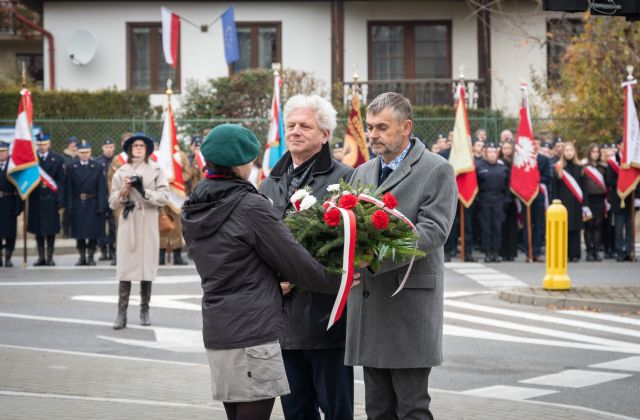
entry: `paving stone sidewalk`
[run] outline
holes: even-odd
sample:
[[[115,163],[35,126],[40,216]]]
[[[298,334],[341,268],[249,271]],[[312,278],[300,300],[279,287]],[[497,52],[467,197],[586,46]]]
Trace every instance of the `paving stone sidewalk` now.
[[[505,289],[498,291],[499,298],[508,302],[528,305],[543,306],[549,306],[559,309],[578,309],[625,313],[629,314],[640,315],[640,287],[574,287],[567,291],[551,291],[540,288],[527,287],[523,288]]]
[[[208,365],[203,364],[181,363],[81,353],[48,351],[0,345],[0,418],[5,419],[166,419],[226,419],[222,404],[211,401]],[[530,419],[591,419],[598,420],[627,418],[579,408],[527,401],[512,401],[471,396],[449,391],[432,390],[432,408],[437,419],[471,420]],[[362,383],[356,383],[356,419],[365,419],[363,388]],[[276,403],[272,419],[283,419],[279,402]]]

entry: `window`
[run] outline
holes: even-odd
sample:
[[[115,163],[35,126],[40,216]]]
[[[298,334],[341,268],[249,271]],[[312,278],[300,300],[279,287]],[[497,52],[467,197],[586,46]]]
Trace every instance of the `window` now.
[[[230,70],[233,73],[250,68],[270,68],[273,63],[281,63],[281,22],[236,22],[238,41],[240,59],[233,63]]]
[[[148,91],[155,93],[165,93],[168,78],[172,80],[174,92],[180,92],[180,50],[178,50],[178,62],[175,69],[166,63],[163,53],[162,42],[162,29],[160,23],[127,23],[127,83],[129,89]]]
[[[23,62],[24,64],[27,76],[35,82],[38,86],[42,87],[44,83],[43,54],[16,54],[16,63],[18,70],[18,74],[21,74],[22,70]]]
[[[547,31],[546,35],[547,43],[547,74],[548,82],[552,85],[557,83],[560,79],[560,72],[564,54],[567,48],[571,43],[573,38],[581,34],[583,30],[583,21],[574,19],[549,19],[547,22]]]
[[[369,22],[369,79],[373,80],[445,78],[451,78],[451,22],[419,21],[406,22]]]

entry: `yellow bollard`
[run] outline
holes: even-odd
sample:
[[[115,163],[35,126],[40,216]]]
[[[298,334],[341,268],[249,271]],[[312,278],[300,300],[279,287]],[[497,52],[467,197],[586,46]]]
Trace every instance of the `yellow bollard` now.
[[[555,199],[552,204],[547,210],[546,215],[547,219],[546,224],[546,274],[543,280],[543,289],[548,290],[569,290],[571,287],[571,281],[567,274],[568,234],[568,217],[566,208],[562,205],[560,200]]]

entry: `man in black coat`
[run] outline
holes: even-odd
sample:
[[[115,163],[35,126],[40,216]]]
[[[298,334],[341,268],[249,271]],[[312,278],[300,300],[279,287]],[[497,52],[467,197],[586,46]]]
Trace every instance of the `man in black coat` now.
[[[116,231],[115,218],[112,211],[108,205],[105,213],[106,231],[104,222],[101,227],[98,242],[101,254],[99,260],[101,261],[115,259],[115,237]],[[103,141],[102,148],[102,154],[96,159],[96,163],[102,167],[102,171],[106,180],[114,157],[115,149],[115,143],[111,138],[107,138]],[[107,188],[106,194],[108,199],[109,192]]]
[[[479,200],[479,213],[481,237],[481,246],[485,255],[484,262],[500,262],[501,258],[499,255],[502,237],[502,225],[505,215],[504,208],[509,198],[509,171],[503,162],[498,161],[498,149],[495,143],[487,143],[485,149],[485,158],[479,162],[476,169],[478,182]]]
[[[78,147],[77,159],[67,166],[66,171],[67,175],[66,182],[66,211],[70,214],[71,224],[71,236],[76,239],[78,252],[80,256],[76,266],[95,265],[94,256],[97,240],[104,231],[104,216],[107,206],[107,187],[103,167],[91,159],[91,145],[83,140]]]
[[[283,350],[283,359],[292,394],[281,397],[284,414],[287,420],[304,419],[319,419],[318,407],[322,410],[326,419],[344,419],[353,418],[353,368],[344,365],[346,332],[346,315],[327,331],[327,325],[336,295],[316,293],[283,283],[286,329],[280,342]],[[327,186],[338,183],[340,179],[347,181],[354,170],[332,158],[329,141],[336,126],[336,113],[331,104],[321,97],[296,95],[289,100],[284,109],[286,140],[289,151],[281,158],[260,187],[260,192],[270,198],[278,214],[284,219],[285,212],[293,208],[289,198],[297,190],[308,186],[319,201],[328,196]]]
[[[533,262],[544,262],[542,255],[542,248],[543,236],[546,228],[545,223],[545,202],[548,202],[550,190],[551,172],[550,160],[541,154],[536,150],[537,156],[536,156],[538,168],[540,175],[540,189],[538,194],[531,204],[532,245],[532,250]],[[524,231],[525,249],[528,256],[528,245],[527,230],[525,227]],[[523,203],[521,208],[526,209],[525,204]]]
[[[633,203],[632,198],[632,194],[627,195],[623,203],[617,192],[618,175],[620,158],[620,154],[618,152],[613,158],[614,162],[610,163],[606,170],[605,181],[608,191],[608,199],[611,206],[610,215],[613,215],[615,231],[615,249],[616,257],[618,262],[633,261],[633,255],[632,248],[634,245],[632,240],[634,227],[631,218]]]
[[[55,266],[53,259],[55,240],[55,236],[60,230],[60,220],[59,211],[64,205],[64,179],[65,175],[62,157],[56,153],[50,151],[50,140],[40,134],[36,141],[39,164],[42,171],[40,184],[29,196],[29,205],[27,231],[36,235],[38,259],[34,265],[39,266]],[[45,258],[45,240],[47,249]]]
[[[4,262],[5,267],[12,267],[11,257],[15,246],[17,227],[17,216],[22,212],[22,202],[14,186],[7,178],[8,160],[9,157],[8,152],[9,144],[5,142],[0,141],[0,222],[0,261],[0,266],[3,266],[2,255],[2,249],[5,249]]]

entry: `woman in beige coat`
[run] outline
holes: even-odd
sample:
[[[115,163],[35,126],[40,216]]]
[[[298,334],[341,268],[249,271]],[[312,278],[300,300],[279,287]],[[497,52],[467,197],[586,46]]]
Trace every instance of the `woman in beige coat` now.
[[[158,266],[159,230],[158,223],[158,208],[169,204],[169,187],[165,175],[159,166],[148,158],[154,149],[152,140],[142,135],[134,135],[125,141],[123,149],[128,153],[128,162],[113,175],[109,204],[113,210],[122,209],[118,220],[117,243],[117,267],[116,276],[119,282],[118,314],[113,329],[121,329],[126,327],[126,315],[132,281],[139,281],[141,298],[140,311],[141,325],[150,325],[149,312],[149,304],[151,292],[151,283],[156,277]]]

